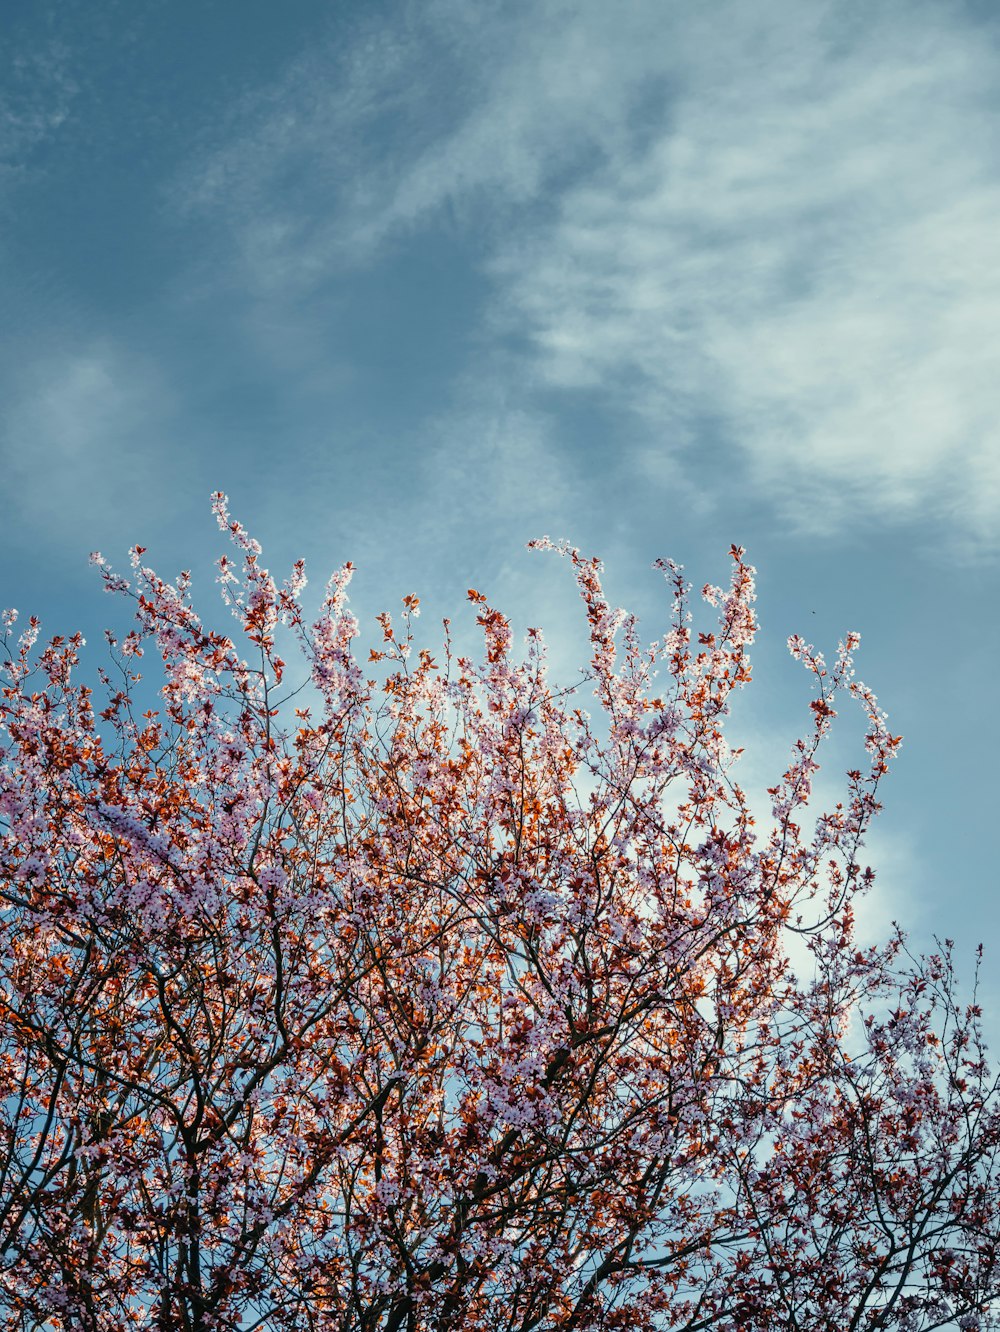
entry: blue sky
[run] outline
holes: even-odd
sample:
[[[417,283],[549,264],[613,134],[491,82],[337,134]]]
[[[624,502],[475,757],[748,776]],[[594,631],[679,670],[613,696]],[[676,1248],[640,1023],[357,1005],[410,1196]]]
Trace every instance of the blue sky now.
[[[683,562],[696,584],[725,580],[729,543],[743,543],[760,572],[758,680],[738,714],[761,789],[779,770],[808,700],[808,680],[784,655],[793,631],[832,651],[847,628],[863,633],[858,665],[906,739],[870,855],[883,874],[868,925],[898,915],[924,945],[933,930],[1000,950],[1000,907],[992,837],[997,805],[997,557],[1000,544],[1000,15],[991,3],[607,0],[329,4],[303,0],[45,0],[6,7],[0,22],[0,603],[40,613],[50,633],[82,627],[94,643],[109,609],[85,557],[95,547],[120,566],[135,541],[164,574],[193,567],[208,603],[218,540],[207,497],[222,488],[277,572],[303,553],[317,582],[346,558],[358,564],[354,605],[363,618],[415,591],[431,620],[459,611],[470,583],[549,633],[557,663],[577,664],[576,611],[566,569],[522,549],[531,536],[565,537],[606,560],[611,596],[641,612],[650,638],[661,631],[667,598],[649,563],[660,554]],[[854,762],[846,738],[836,763]]]

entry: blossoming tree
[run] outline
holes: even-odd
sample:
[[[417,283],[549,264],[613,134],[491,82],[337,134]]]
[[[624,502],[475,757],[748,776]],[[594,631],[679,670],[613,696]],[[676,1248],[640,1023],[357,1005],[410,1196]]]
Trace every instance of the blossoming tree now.
[[[858,857],[897,738],[852,668],[853,634],[831,665],[797,638],[790,645],[813,679],[809,726],[772,790],[770,819],[756,826],[722,733],[732,691],[750,681],[748,649],[755,632],[753,570],[734,547],[729,590],[706,587],[719,627],[694,637],[681,570],[662,565],[673,598],[669,632],[646,648],[633,619],[607,605],[596,562],[567,547],[593,643],[587,693],[550,684],[537,631],[516,655],[509,623],[479,592],[469,591],[485,644],[479,661],[455,652],[446,626],[438,662],[414,640],[415,597],[362,662],[346,597],[350,565],[334,575],[315,621],[302,610],[303,565],[279,588],[219,494],[215,512],[236,546],[220,563],[222,589],[240,625],[235,639],[204,627],[191,605],[188,575],[168,585],[134,554],[128,581],[95,556],[108,590],[134,600],[137,627],[112,645],[101,699],[74,678],[82,640],[56,638],[44,647],[7,612],[0,724],[0,1304],[10,1329],[494,1330],[983,1328],[997,1324],[1000,1112],[975,1005],[958,1000],[949,953],[914,959],[900,934],[865,949],[853,940],[853,905],[872,877]],[[843,699],[867,718],[866,764],[848,774],[843,801],[817,818],[806,810],[817,754]],[[140,663],[162,665],[159,705],[140,712]],[[290,630],[304,665],[289,687],[275,637]]]

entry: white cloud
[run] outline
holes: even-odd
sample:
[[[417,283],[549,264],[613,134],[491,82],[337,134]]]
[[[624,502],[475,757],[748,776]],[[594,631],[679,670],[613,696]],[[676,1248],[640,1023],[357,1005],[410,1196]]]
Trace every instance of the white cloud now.
[[[992,547],[1000,510],[995,314],[1000,298],[1000,180],[991,146],[998,140],[1000,52],[959,6],[884,3],[864,8],[772,0],[763,4],[553,3],[471,14],[463,4],[437,0],[390,24],[369,23],[346,50],[308,52],[275,88],[245,104],[235,119],[244,127],[189,169],[175,193],[185,208],[220,218],[234,239],[239,280],[265,300],[286,301],[434,220],[476,234],[494,284],[491,329],[529,345],[516,382],[526,403],[532,386],[598,390],[636,414],[649,432],[635,460],[656,481],[677,463],[649,450],[648,435],[696,445],[700,421],[710,414],[746,459],[749,482],[803,528],[833,530],[864,517],[934,517],[970,547]]]
[[[745,10],[734,6],[717,44],[700,45],[665,130],[643,154],[619,160],[562,194],[555,223],[511,244],[493,262],[502,289],[502,325],[531,333],[541,377],[554,386],[608,388],[655,425],[682,431],[705,406],[725,421],[731,437],[748,453],[751,475],[805,527],[834,527],[856,512],[906,517],[930,510],[981,542],[991,542],[1000,510],[1000,436],[996,422],[996,312],[1000,298],[1000,182],[988,149],[1000,122],[990,83],[997,76],[997,55],[958,24],[929,32],[927,15],[915,9],[912,33],[901,20],[887,32],[859,32],[845,51],[820,24],[796,23],[792,32],[773,26],[770,59],[763,66]]]
[[[208,148],[190,160],[166,187],[170,206],[181,215],[221,223],[234,246],[227,257],[242,287],[258,297],[286,297],[311,289],[332,272],[357,261],[362,249],[362,233],[372,212],[385,208],[398,172],[391,156],[370,152],[367,141],[387,123],[398,136],[419,108],[421,84],[412,77],[425,48],[421,29],[391,28],[361,19],[348,42],[328,42],[303,52],[271,87],[249,92],[233,106],[224,127],[216,131]],[[414,151],[411,133],[404,133],[403,153]]]
[[[554,175],[625,150],[632,134],[629,119],[663,63],[657,47],[643,40],[660,7],[645,0],[618,8],[561,3],[473,11],[460,0],[432,0],[411,12],[401,7],[389,21],[361,18],[346,43],[341,35],[302,54],[271,87],[253,92],[236,105],[214,144],[188,163],[168,188],[171,205],[181,213],[221,221],[235,241],[235,259],[242,279],[260,293],[309,288],[340,268],[371,259],[379,247],[446,207],[486,232],[552,189]]]
[[[84,352],[69,356],[56,367],[49,367],[45,380],[22,404],[19,413],[21,434],[30,436],[49,458],[64,466],[91,452],[126,407],[129,393],[116,377],[111,359],[102,349],[91,348]]]
[[[22,509],[46,520],[47,530],[76,536],[101,526],[108,515],[121,512],[127,495],[130,508],[141,494],[156,494],[161,505],[165,489],[149,487],[151,473],[169,470],[170,459],[159,450],[149,448],[149,436],[161,426],[169,398],[155,370],[106,339],[49,353],[17,368],[17,388],[8,388],[0,433],[0,462]]]

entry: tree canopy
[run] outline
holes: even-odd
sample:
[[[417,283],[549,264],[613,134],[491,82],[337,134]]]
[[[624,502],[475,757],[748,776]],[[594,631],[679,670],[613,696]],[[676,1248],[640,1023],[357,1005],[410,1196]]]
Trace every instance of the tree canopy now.
[[[789,642],[812,682],[803,733],[756,819],[723,732],[733,692],[750,682],[755,572],[735,546],[728,588],[705,587],[718,624],[698,633],[682,569],[661,564],[673,600],[667,632],[647,646],[634,618],[608,605],[598,562],[566,546],[593,646],[586,681],[562,688],[550,680],[538,630],[516,651],[509,620],[476,589],[467,593],[484,642],[475,659],[455,649],[447,620],[437,660],[415,637],[413,595],[364,657],[347,599],[350,564],[333,576],[316,616],[303,610],[304,565],[279,587],[219,494],[216,513],[236,550],[219,561],[221,589],[238,622],[233,636],[205,627],[193,608],[189,575],[167,583],[134,550],[128,579],[94,556],[109,591],[134,602],[135,628],[110,642],[99,690],[79,682],[80,636],[39,643],[39,624],[4,616],[0,744],[0,1304],[11,1329],[215,1329],[527,1332],[531,1329],[907,1330],[997,1326],[1000,1106],[975,1000],[960,997],[948,944],[929,957],[912,955],[901,932],[865,948],[855,940],[854,905],[873,879],[861,851],[898,738],[852,666],[859,636],[848,634],[831,663],[800,638]],[[842,704],[863,711],[865,761],[846,775],[841,802],[817,815],[809,801],[820,750]],[[141,668],[154,663],[158,705],[141,710]],[[280,635],[295,638],[296,670],[278,656]]]

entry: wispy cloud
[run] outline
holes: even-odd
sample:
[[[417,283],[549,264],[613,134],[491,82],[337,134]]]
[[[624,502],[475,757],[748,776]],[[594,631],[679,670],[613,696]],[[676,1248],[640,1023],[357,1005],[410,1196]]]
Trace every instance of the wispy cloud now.
[[[169,183],[169,200],[179,213],[220,221],[235,241],[233,256],[243,279],[262,292],[314,286],[339,268],[372,259],[380,246],[450,209],[452,224],[480,227],[485,242],[502,235],[512,213],[529,208],[571,174],[624,149],[633,135],[629,120],[661,72],[658,51],[642,41],[657,6],[639,2],[613,14],[602,5],[509,6],[475,13],[457,0],[432,0],[418,9],[396,11],[391,22],[359,18],[348,43],[338,36],[301,55],[272,87],[250,93],[236,105],[220,134]]]
[[[555,223],[510,244],[495,260],[504,327],[529,330],[542,379],[566,387],[623,385],[617,397],[651,421],[682,433],[705,403],[726,422],[732,441],[747,452],[753,477],[805,527],[834,527],[858,512],[900,517],[929,512],[952,523],[969,538],[991,543],[1000,511],[1000,435],[997,424],[995,311],[1000,300],[1000,241],[994,221],[1000,202],[1000,182],[988,148],[1000,127],[996,92],[997,52],[960,27],[931,30],[922,22],[850,33],[805,22],[769,34],[772,59],[762,70],[760,40],[736,7],[716,44],[698,44],[702,64],[673,103],[668,123],[645,152],[627,161],[617,159],[563,195]]]
[[[361,18],[347,43],[331,40],[300,54],[273,86],[251,90],[234,104],[224,125],[206,135],[206,145],[167,183],[167,202],[179,216],[217,224],[233,246],[222,248],[240,285],[257,297],[297,297],[323,281],[335,270],[358,262],[366,219],[386,207],[398,166],[394,154],[417,151],[426,90],[412,75],[426,57],[427,35],[422,27],[385,28]],[[374,147],[387,132],[383,154]]]
[[[596,391],[642,424],[636,459],[656,482],[686,445],[689,474],[699,473],[699,422],[717,420],[754,488],[801,528],[835,530],[862,518],[932,518],[971,548],[992,548],[1000,512],[995,313],[1000,295],[1000,181],[992,148],[1000,128],[997,34],[974,24],[960,6],[887,3],[869,6],[716,3],[698,7],[636,1],[614,7],[599,3],[505,6],[473,23],[466,5],[434,2],[389,26],[369,21],[346,47],[308,52],[277,85],[238,107],[232,129],[173,184],[176,205],[225,227],[240,283],[267,302],[289,302],[431,223],[471,239],[492,282],[491,333],[524,348],[513,373],[527,404],[532,387]],[[669,444],[650,450],[654,431]]]
[[[149,445],[151,433],[159,429],[168,411],[169,395],[154,368],[109,341],[96,339],[88,344],[51,352],[17,368],[17,388],[8,383],[0,441],[0,465],[22,512],[49,534],[78,539],[89,534],[91,540],[124,512],[141,505],[163,508],[164,487],[150,484],[157,473],[170,474],[170,454]]]
[[[73,102],[79,90],[68,69],[69,63],[67,50],[58,41],[49,41],[27,54],[14,43],[9,44],[5,52],[0,47],[0,210],[7,208],[15,188],[38,171],[31,156],[67,119]]]

